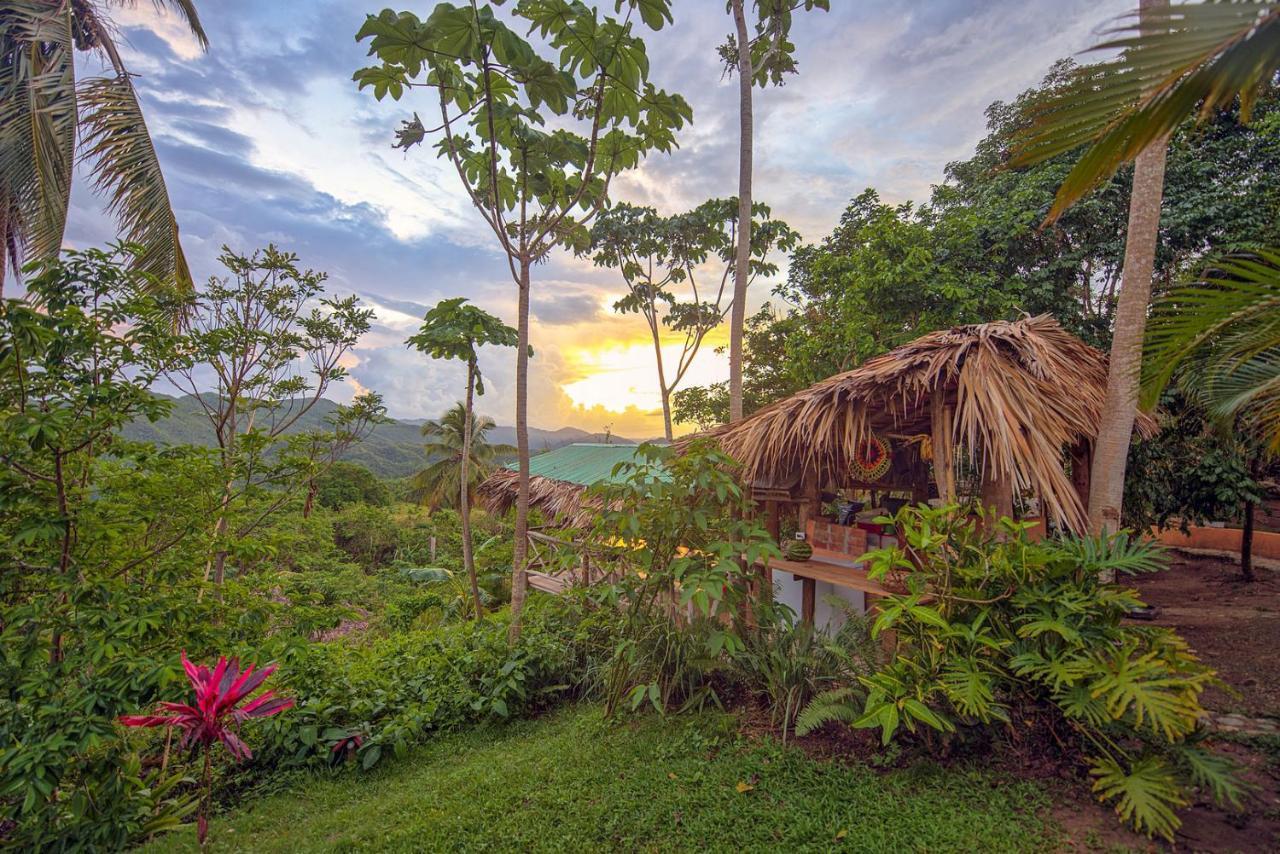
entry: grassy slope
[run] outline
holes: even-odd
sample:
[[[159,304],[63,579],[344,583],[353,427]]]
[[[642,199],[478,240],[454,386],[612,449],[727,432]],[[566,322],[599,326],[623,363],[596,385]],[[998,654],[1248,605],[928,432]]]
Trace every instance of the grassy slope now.
[[[212,823],[213,849],[294,852],[341,850],[708,850],[823,849],[862,850],[997,851],[1046,850],[1059,839],[1040,818],[1047,801],[1031,783],[1005,781],[990,770],[921,768],[879,774],[871,769],[810,760],[797,750],[738,741],[730,719],[713,716],[662,721],[654,717],[616,726],[605,725],[595,706],[564,710],[541,720],[448,736],[371,774],[306,779],[291,790]],[[151,851],[196,850],[193,833],[186,831],[158,840]],[[738,783],[755,783],[750,791],[738,792]]]

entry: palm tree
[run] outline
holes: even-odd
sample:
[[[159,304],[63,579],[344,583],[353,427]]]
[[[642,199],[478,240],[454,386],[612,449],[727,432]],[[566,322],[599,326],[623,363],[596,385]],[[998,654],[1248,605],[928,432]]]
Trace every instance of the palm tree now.
[[[1260,249],[1250,254],[1241,253],[1214,260],[1199,281],[1178,286],[1154,304],[1147,343],[1142,402],[1152,406],[1167,383],[1178,373],[1193,381],[1195,395],[1216,419],[1237,422],[1261,441],[1272,455],[1280,453],[1280,249]]]
[[[427,466],[412,476],[412,498],[432,508],[459,508],[462,482],[466,417],[464,404],[458,403],[437,420],[428,421],[422,428],[422,435],[428,439],[425,448],[428,461]],[[485,435],[495,427],[495,422],[487,416],[477,416],[473,413],[471,417],[471,451],[467,467],[468,494],[496,467],[499,457],[514,454],[517,450],[511,445],[489,443]]]
[[[191,275],[179,242],[178,226],[160,166],[132,81],[115,42],[117,31],[108,14],[111,6],[132,5],[131,0],[6,0],[0,7],[0,178],[0,294],[8,266],[19,269],[25,258],[51,257],[61,250],[76,158],[91,164],[94,187],[105,196],[124,240],[142,247],[134,265],[164,281],[191,288]],[[204,49],[209,44],[192,0],[153,0],[158,8],[172,10],[181,18]],[[110,66],[114,75],[77,80],[74,52],[97,52]]]
[[[1134,405],[1138,398],[1140,352],[1150,292],[1150,273],[1141,275],[1150,232],[1158,215],[1159,196],[1152,189],[1158,172],[1162,178],[1164,139],[1193,113],[1205,118],[1239,100],[1242,119],[1247,121],[1257,94],[1273,82],[1280,67],[1280,4],[1255,0],[1177,5],[1145,0],[1136,19],[1114,30],[1118,36],[1098,48],[1122,51],[1115,59],[1082,69],[1073,87],[1046,103],[1021,141],[1012,165],[1037,162],[1085,145],[1089,146],[1062,185],[1049,215],[1050,221],[1129,161],[1137,159],[1129,238],[1140,237],[1144,243],[1126,247],[1125,279],[1118,308],[1106,402],[1091,479],[1090,520],[1095,529],[1116,527]],[[1154,338],[1167,342],[1157,348],[1166,360],[1156,372],[1167,381],[1178,363],[1167,359],[1181,348],[1185,356],[1190,337],[1172,345],[1169,325]],[[1236,380],[1266,381],[1266,363],[1254,362],[1251,371],[1233,371]],[[1170,293],[1166,306],[1195,305],[1191,294]],[[1181,324],[1184,333],[1197,327],[1195,321]],[[1128,275],[1132,248],[1135,276]],[[1203,301],[1192,311],[1205,311]],[[1148,401],[1159,392],[1147,390]]]

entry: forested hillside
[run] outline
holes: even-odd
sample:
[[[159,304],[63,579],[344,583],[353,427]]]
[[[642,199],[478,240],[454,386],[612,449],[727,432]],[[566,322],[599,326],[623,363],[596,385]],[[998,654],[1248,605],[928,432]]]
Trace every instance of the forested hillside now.
[[[367,467],[380,477],[405,477],[422,468],[424,462],[420,420],[393,420],[375,426],[369,436],[349,449],[342,458]],[[127,438],[171,446],[178,445],[213,446],[214,436],[207,417],[196,399],[189,395],[176,398],[158,395],[174,402],[169,416],[152,424],[144,420],[132,422],[124,431]],[[566,426],[555,431],[530,428],[530,445],[534,454],[577,442],[603,442],[606,436]],[[323,398],[315,407],[305,414],[288,433],[324,429],[326,419],[334,413],[338,404]],[[495,444],[515,444],[514,427],[499,425],[490,432],[490,440]],[[634,445],[633,440],[611,435],[609,442]]]

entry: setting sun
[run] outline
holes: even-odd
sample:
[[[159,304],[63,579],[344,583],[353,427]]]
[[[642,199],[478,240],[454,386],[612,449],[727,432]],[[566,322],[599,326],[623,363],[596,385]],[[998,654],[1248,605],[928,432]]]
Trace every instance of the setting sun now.
[[[580,378],[564,383],[563,388],[575,405],[589,409],[597,406],[610,411],[621,412],[629,406],[653,414],[653,429],[661,431],[661,401],[655,370],[655,355],[651,343],[646,340],[611,341],[595,347],[587,346],[566,348],[565,355],[571,372]],[[678,388],[722,382],[727,375],[727,357],[715,349],[724,342],[723,328],[710,334]],[[681,347],[678,342],[666,342],[663,347],[664,363],[673,367],[680,357]]]

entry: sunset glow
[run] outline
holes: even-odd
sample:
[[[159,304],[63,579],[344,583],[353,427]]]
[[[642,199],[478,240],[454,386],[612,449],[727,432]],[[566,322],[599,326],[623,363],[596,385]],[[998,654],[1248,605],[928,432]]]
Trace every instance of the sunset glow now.
[[[655,367],[655,356],[651,342],[645,338],[627,342],[616,341],[595,347],[587,346],[566,349],[565,356],[572,373],[580,378],[565,382],[562,387],[574,404],[589,409],[597,406],[618,413],[630,406],[653,415],[653,432],[661,433],[661,402]],[[711,334],[679,387],[709,384],[725,380],[728,372],[727,356],[714,350],[728,339],[723,327]],[[669,371],[673,370],[680,356],[680,343],[668,342],[663,345],[663,355]],[[686,432],[690,425],[676,425],[676,432]]]

